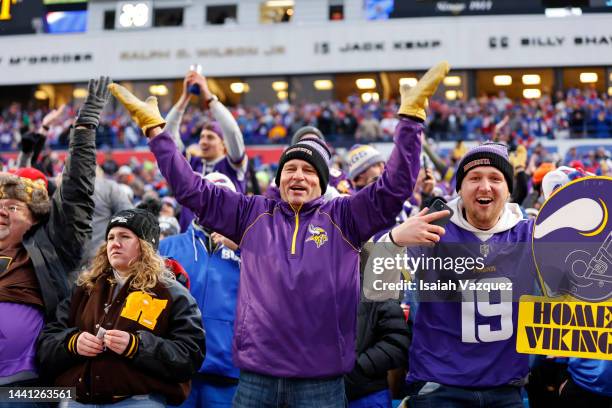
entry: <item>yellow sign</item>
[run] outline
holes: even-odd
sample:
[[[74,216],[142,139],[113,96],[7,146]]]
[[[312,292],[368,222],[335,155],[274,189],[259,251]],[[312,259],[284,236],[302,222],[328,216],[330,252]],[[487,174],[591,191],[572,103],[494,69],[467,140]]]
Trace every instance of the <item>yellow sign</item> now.
[[[5,20],[10,20],[12,17],[10,13],[11,9],[11,5],[16,3],[17,0],[0,0],[0,21]]]
[[[522,353],[551,355],[563,357],[575,357],[612,360],[612,302],[576,302],[559,299],[554,301],[546,297],[522,296],[519,305],[517,340],[517,352]]]

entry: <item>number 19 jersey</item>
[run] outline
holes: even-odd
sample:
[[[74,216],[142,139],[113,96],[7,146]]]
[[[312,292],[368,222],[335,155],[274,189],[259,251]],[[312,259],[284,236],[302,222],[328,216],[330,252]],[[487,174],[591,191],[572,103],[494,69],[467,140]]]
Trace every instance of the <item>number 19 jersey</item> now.
[[[518,300],[520,295],[533,294],[536,276],[531,250],[532,221],[523,220],[508,230],[494,234],[484,242],[471,232],[449,222],[445,227],[446,233],[438,244],[426,251],[414,248],[408,250],[408,256],[430,257],[443,260],[454,259],[455,264],[449,263],[452,269],[422,268],[416,273],[419,304],[413,328],[413,339],[410,350],[408,382],[427,381],[458,387],[492,387],[511,384],[522,385],[528,373],[528,355],[516,353],[516,332],[518,312]],[[470,269],[459,267],[465,260],[458,263],[457,258],[476,258],[476,267]],[[455,282],[443,292],[431,291],[431,283]]]

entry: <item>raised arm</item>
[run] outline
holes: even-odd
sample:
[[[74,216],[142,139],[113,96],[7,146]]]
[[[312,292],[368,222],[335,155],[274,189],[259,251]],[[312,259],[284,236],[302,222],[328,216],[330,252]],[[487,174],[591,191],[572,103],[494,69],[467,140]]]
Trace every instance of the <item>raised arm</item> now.
[[[223,133],[224,142],[227,149],[227,155],[230,159],[230,163],[237,169],[242,168],[246,171],[246,165],[245,156],[246,152],[244,143],[243,136],[237,123],[230,111],[226,108],[210,90],[205,77],[195,72],[190,72],[188,78],[194,83],[198,84],[201,90],[202,95],[214,118],[219,124]]]
[[[243,136],[237,123],[230,111],[219,101],[214,98],[209,105],[212,113],[214,117],[219,123],[223,132],[224,140],[227,150],[227,155],[230,159],[230,163],[235,167],[242,167],[245,163],[246,150],[245,148]]]
[[[17,161],[17,167],[21,168],[26,167],[31,167],[37,160],[39,154],[44,146],[49,128],[59,122],[65,110],[66,105],[64,104],[46,114],[42,120],[41,125],[35,132],[28,132],[22,136],[21,143],[21,149]]]
[[[184,113],[189,102],[190,96],[188,90],[190,83],[188,75],[183,82],[183,89],[180,97],[176,104],[171,109],[166,116],[166,124],[164,130],[169,133],[177,145],[178,149],[182,152],[186,149],[180,135],[180,127]]]
[[[394,140],[395,146],[386,165],[385,170],[379,179],[346,200],[349,204],[350,209],[347,213],[353,218],[354,235],[358,239],[354,243],[359,246],[377,232],[391,226],[394,222],[397,215],[402,209],[402,205],[412,194],[420,166],[420,153],[421,149],[420,134],[423,130],[422,124],[402,116],[395,132]]]
[[[396,216],[401,211],[404,201],[410,197],[413,191],[420,167],[421,137],[423,130],[423,123],[426,117],[425,110],[427,100],[435,91],[438,85],[445,76],[449,69],[448,63],[442,62],[430,69],[413,89],[406,86],[401,86],[401,106],[399,112],[400,120],[395,131],[394,141],[395,145],[382,176],[374,183],[363,189],[353,196],[341,201],[337,205],[347,205],[343,219],[349,218],[348,227],[355,244],[359,245],[368,240],[375,233],[393,224]]]
[[[156,98],[150,97],[144,102],[137,99],[126,89],[116,84],[111,84],[111,93],[124,105],[136,122],[150,139],[149,145],[156,159],[161,172],[170,185],[178,202],[192,211],[198,218],[199,224],[220,233],[235,242],[239,242],[245,226],[254,213],[253,206],[255,200],[238,193],[233,192],[208,182],[192,170],[184,157],[178,150],[169,133],[161,131],[160,127],[164,125],[164,121],[159,112]]]
[[[69,152],[61,178],[61,183],[52,198],[51,208],[49,221],[46,226],[48,235],[68,273],[77,267],[83,252],[84,246],[91,237],[92,230],[91,225],[95,205],[93,199],[96,160],[95,141],[96,128],[99,124],[99,117],[110,95],[107,88],[111,78],[102,77],[98,80],[89,80],[89,94],[78,115],[70,136]]]
[[[448,167],[444,162],[433,150],[429,144],[425,139],[423,142],[423,150],[425,153],[431,160],[439,173],[444,177],[448,169]]]
[[[20,151],[17,160],[17,168],[31,167],[33,162],[33,157],[36,146],[42,138],[44,140],[45,136],[37,132],[28,132],[23,134],[21,138]]]

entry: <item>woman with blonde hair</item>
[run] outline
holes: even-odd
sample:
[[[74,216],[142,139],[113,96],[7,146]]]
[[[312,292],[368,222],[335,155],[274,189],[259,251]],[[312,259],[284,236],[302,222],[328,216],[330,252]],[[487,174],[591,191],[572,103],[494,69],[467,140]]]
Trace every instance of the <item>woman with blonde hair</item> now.
[[[160,232],[156,217],[146,210],[130,209],[115,214],[109,223],[106,232],[106,241],[99,249],[94,258],[90,269],[80,275],[72,295],[58,306],[57,319],[45,327],[38,341],[40,364],[44,372],[54,377],[56,386],[76,387],[75,399],[62,404],[66,407],[98,406],[127,407],[163,407],[166,403],[176,405],[182,403],[189,393],[191,376],[197,371],[203,362],[205,350],[205,337],[200,312],[195,301],[186,289],[176,282],[173,274],[166,269],[163,259],[156,253]]]

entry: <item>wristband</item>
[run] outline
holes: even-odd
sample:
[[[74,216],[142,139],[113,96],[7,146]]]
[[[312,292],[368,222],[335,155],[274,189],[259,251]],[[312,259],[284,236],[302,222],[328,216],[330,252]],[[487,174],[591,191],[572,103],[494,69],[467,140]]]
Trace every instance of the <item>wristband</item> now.
[[[396,243],[392,236],[392,232],[393,230],[392,228],[389,232],[389,238],[391,242],[392,243],[396,246],[398,247],[402,247]]]

